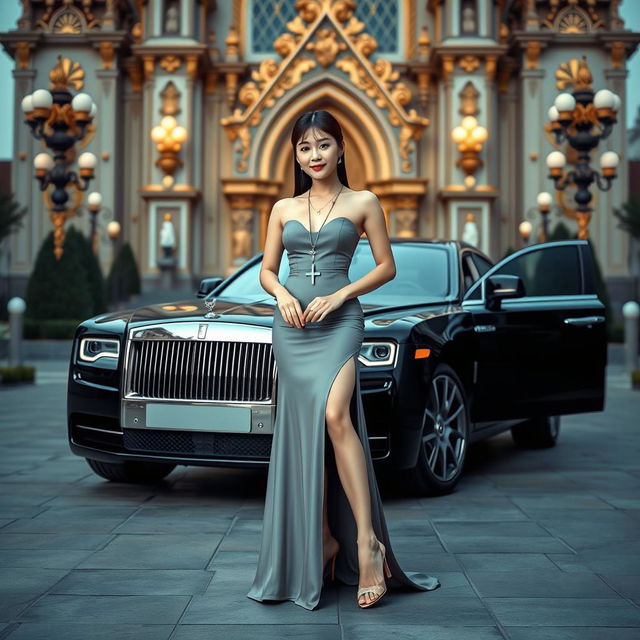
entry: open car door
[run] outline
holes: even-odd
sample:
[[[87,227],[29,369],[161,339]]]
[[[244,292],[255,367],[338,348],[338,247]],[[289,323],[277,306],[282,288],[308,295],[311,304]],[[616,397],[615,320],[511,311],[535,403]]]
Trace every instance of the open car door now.
[[[462,308],[473,316],[473,335],[469,341],[473,359],[473,385],[470,404],[471,420],[476,422],[599,411],[604,408],[607,349],[605,307],[596,294],[592,251],[586,239],[535,244],[513,253],[492,267],[465,293]]]

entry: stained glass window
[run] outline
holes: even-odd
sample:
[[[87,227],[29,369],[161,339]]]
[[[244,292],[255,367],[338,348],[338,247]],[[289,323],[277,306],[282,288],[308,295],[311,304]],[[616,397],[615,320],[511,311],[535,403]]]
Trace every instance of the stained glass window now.
[[[378,44],[377,53],[393,53],[397,51],[398,47],[399,16],[398,11],[398,0],[358,0],[354,14],[361,21],[365,23],[365,31],[374,37]]]
[[[287,31],[286,24],[297,16],[293,0],[253,0],[251,16],[251,50],[255,53],[273,53],[273,43],[276,38]]]
[[[294,0],[252,0],[250,14],[250,51],[254,54],[264,54],[273,52],[273,42],[278,36],[287,31],[285,24],[295,18],[297,14]],[[378,42],[377,53],[394,53],[398,51],[399,31],[399,0],[358,0],[355,12],[355,17],[366,24],[365,31],[373,36]]]

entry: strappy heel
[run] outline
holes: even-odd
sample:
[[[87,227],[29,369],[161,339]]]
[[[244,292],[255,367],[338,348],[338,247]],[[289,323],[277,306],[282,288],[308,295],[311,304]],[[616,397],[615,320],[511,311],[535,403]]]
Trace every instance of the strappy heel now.
[[[383,585],[375,585],[358,588],[356,600],[360,608],[368,608],[379,601],[387,591],[386,583]],[[382,559],[384,576],[390,578],[392,574],[386,560],[386,548],[383,552],[384,545],[378,541],[379,548],[382,556]],[[370,602],[362,604],[359,602],[361,596],[367,593],[372,593],[376,598]]]

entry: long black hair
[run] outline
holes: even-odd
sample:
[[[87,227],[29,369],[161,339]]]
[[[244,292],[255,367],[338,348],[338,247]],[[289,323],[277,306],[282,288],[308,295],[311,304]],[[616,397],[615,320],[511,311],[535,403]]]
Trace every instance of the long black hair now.
[[[325,110],[318,110],[304,113],[296,120],[292,130],[291,139],[293,150],[294,178],[294,192],[293,197],[297,196],[309,189],[312,184],[312,180],[310,176],[306,174],[296,160],[296,145],[304,133],[311,127],[325,131],[335,138],[341,148],[343,144],[343,136],[341,128],[337,120],[332,114]],[[341,183],[348,188],[349,188],[346,170],[346,162],[343,151],[342,157],[342,161],[337,164],[337,175]]]

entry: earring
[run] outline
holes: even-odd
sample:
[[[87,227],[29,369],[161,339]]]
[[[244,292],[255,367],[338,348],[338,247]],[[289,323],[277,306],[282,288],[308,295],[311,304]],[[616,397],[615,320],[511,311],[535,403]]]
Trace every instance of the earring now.
[[[341,155],[338,161],[338,163],[341,163],[342,161],[342,157]]]

